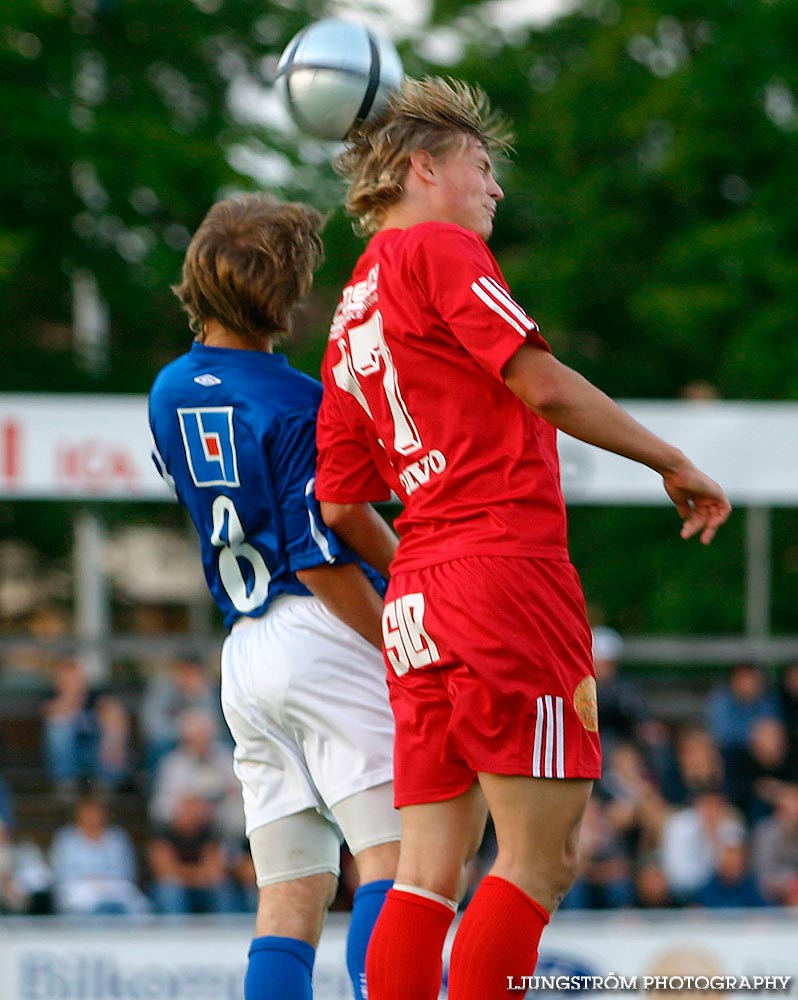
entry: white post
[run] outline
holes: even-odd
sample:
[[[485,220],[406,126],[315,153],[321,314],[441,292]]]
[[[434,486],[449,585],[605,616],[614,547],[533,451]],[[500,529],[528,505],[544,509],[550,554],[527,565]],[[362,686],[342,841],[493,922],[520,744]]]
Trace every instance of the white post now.
[[[94,683],[106,681],[110,671],[107,643],[110,627],[110,599],[108,581],[105,568],[106,529],[100,517],[88,509],[77,511],[74,522],[74,552],[73,556],[75,595],[75,629],[78,642],[78,651],[90,682]]]
[[[746,605],[745,610],[746,636],[751,639],[768,639],[770,634],[771,586],[771,512],[770,508],[753,506],[746,509]]]
[[[89,681],[95,683],[105,681],[111,673],[107,645],[110,627],[110,593],[105,567],[106,528],[100,517],[90,509],[84,508],[77,512],[74,523],[74,555],[75,627],[79,651]],[[109,317],[107,305],[101,294],[94,273],[80,270],[72,274],[72,318],[74,350],[81,366],[96,377],[103,374],[108,367],[109,336]]]

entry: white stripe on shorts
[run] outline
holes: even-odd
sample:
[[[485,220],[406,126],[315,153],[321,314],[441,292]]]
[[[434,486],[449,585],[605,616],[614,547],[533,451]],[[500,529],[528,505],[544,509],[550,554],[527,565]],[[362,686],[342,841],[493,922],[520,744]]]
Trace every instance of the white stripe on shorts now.
[[[564,751],[564,729],[563,698],[558,696],[544,695],[536,698],[536,722],[532,766],[532,777],[565,778]]]

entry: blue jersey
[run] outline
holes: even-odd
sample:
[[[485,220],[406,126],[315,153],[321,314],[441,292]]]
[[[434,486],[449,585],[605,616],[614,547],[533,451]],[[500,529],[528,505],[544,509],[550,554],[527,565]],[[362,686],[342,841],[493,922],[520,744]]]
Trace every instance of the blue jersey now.
[[[329,563],[354,561],[355,557],[322,522],[314,492],[316,457],[315,430],[321,384],[290,367],[284,355],[204,346],[196,341],[189,352],[166,366],[156,378],[149,396],[149,418],[156,451],[152,454],[157,467],[188,511],[198,532],[205,579],[228,628],[241,616],[260,616],[279,594],[310,594],[297,578],[296,571]]]

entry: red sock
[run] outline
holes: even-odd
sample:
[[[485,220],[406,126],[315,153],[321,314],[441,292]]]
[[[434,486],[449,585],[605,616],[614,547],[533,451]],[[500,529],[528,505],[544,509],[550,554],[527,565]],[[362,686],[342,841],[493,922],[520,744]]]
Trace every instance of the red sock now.
[[[514,884],[495,876],[486,876],[481,881],[463,916],[455,936],[451,957],[448,1000],[507,1000],[508,976],[518,984],[523,976],[532,976],[536,965],[538,942],[550,917],[544,909]]]
[[[442,951],[447,932],[454,917],[454,910],[441,903],[409,892],[391,889],[387,894],[384,904],[371,936],[366,959],[366,977],[369,1000],[437,1000],[442,980]]]

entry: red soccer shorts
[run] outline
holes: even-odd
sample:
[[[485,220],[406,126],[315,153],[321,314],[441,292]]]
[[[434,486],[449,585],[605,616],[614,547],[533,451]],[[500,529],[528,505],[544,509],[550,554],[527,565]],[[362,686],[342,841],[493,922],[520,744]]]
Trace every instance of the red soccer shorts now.
[[[450,799],[468,789],[479,772],[537,777],[594,779],[600,776],[601,760],[590,632],[577,573],[569,560],[474,556],[398,574],[390,580],[383,617],[384,654],[388,668],[389,691],[396,724],[394,754],[396,807]]]

